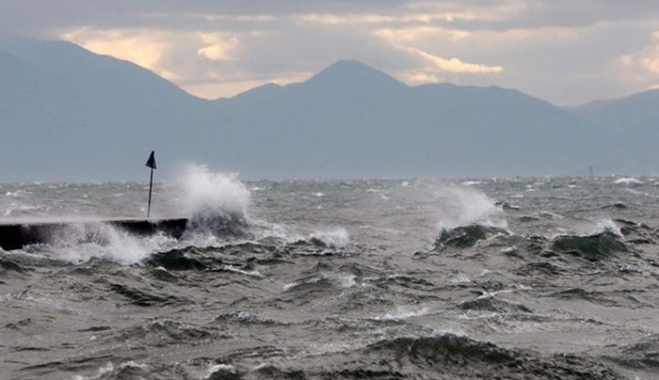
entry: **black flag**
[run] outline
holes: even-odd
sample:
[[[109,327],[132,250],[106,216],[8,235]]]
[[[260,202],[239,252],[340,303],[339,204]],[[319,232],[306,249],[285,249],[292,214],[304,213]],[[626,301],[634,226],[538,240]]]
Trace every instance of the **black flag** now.
[[[148,201],[147,218],[151,217],[150,216],[151,200],[152,196],[153,178],[153,173],[154,169],[157,169],[155,158],[155,153],[156,152],[152,151],[147,161],[146,166],[151,168],[150,182],[149,187],[149,197]]]
[[[146,166],[149,167],[153,169],[157,169],[155,158],[155,153],[156,152],[152,151],[147,161]]]

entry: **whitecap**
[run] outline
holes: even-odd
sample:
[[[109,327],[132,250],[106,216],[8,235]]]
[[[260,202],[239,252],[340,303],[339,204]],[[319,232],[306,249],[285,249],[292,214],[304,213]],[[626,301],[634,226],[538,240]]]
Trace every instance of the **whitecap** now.
[[[233,365],[223,364],[210,364],[203,377],[203,379],[211,379],[215,373],[220,372],[227,372],[234,373],[235,369]],[[222,377],[217,377],[220,378]]]
[[[355,282],[356,276],[354,275],[347,275],[345,276],[340,276],[338,277],[338,281],[343,288],[350,288],[356,285],[356,280]]]
[[[309,240],[321,242],[325,246],[329,248],[345,248],[349,244],[350,240],[349,234],[345,228],[337,228],[337,229],[330,231],[315,232],[309,235]]]
[[[262,278],[263,276],[260,272],[256,270],[248,271],[243,270],[230,266],[227,265],[222,268],[231,272],[242,274],[253,277]]]
[[[236,216],[247,219],[247,210],[251,203],[251,193],[241,181],[239,181],[236,174],[212,173],[204,166],[189,164],[184,169],[178,184],[183,194],[185,212],[194,218],[201,219],[207,219],[217,216],[229,217]]]
[[[594,224],[587,227],[581,231],[580,235],[589,236],[596,235],[604,233],[610,233],[622,238],[623,236],[622,232],[620,228],[613,220],[609,219],[603,219],[594,222]]]
[[[395,309],[389,312],[383,316],[373,318],[379,320],[399,320],[422,316],[426,315],[430,313],[429,309],[427,307],[419,308],[415,308],[403,306],[400,306]]]
[[[616,184],[633,185],[641,185],[644,183],[643,182],[635,178],[631,177],[623,177],[625,178],[621,178],[617,179],[614,183]]]
[[[316,276],[314,277],[308,278],[301,280],[295,281],[291,283],[286,284],[282,287],[283,291],[288,291],[301,285],[306,284],[311,284],[316,283],[322,280],[324,278],[320,276]]]
[[[450,282],[453,284],[467,283],[471,282],[471,281],[470,277],[465,274],[459,274],[459,275],[451,279]]]
[[[439,206],[438,215],[439,217],[438,226],[440,230],[450,230],[461,226],[465,226],[475,224],[507,230],[508,226],[503,210],[499,207],[486,195],[481,191],[471,188],[457,188],[452,187],[438,190],[435,196],[442,202]]]
[[[71,223],[56,235],[51,238],[48,244],[36,249],[40,251],[45,250],[49,257],[77,264],[86,262],[93,258],[102,258],[126,265],[138,264],[149,255],[158,250],[175,244],[175,239],[162,233],[147,237],[136,236],[120,228],[104,223]]]
[[[131,360],[131,361],[124,362],[119,365],[120,370],[121,369],[126,368],[133,368],[148,369],[148,365],[146,364],[139,364]]]
[[[114,365],[111,363],[107,363],[106,365],[100,368],[99,369],[96,375],[91,376],[87,377],[88,376],[82,376],[78,375],[73,377],[73,380],[95,380],[100,379],[106,375],[114,371]]]

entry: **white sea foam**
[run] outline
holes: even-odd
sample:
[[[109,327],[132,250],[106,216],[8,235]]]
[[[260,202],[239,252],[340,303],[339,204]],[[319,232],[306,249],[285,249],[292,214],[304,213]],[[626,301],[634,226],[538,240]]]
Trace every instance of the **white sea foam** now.
[[[234,373],[235,369],[233,365],[225,364],[211,364],[207,369],[204,374],[203,379],[210,379],[216,376],[212,376],[218,372],[225,372]],[[221,375],[220,377],[217,378],[221,378]]]
[[[311,355],[323,355],[328,354],[348,351],[356,346],[355,345],[347,342],[335,342],[331,343],[312,343],[308,348]],[[301,355],[295,358],[301,358]]]
[[[291,283],[285,284],[282,289],[284,291],[288,291],[297,287],[304,284],[311,284],[316,283],[322,280],[324,278],[321,276],[317,276],[313,277],[300,280],[295,281]]]
[[[131,361],[124,362],[119,365],[120,370],[121,369],[126,368],[133,368],[148,369],[148,365],[146,364],[140,364],[135,362],[131,360]]]
[[[468,283],[472,281],[471,278],[467,275],[463,273],[462,273],[451,279],[450,282],[453,284]]]
[[[239,269],[229,265],[227,265],[223,267],[223,268],[228,271],[245,275],[258,278],[262,278],[263,277],[261,273],[257,270],[247,271]]]
[[[405,306],[400,306],[395,309],[389,312],[383,316],[374,318],[374,319],[379,320],[399,320],[422,316],[426,315],[430,313],[429,309],[426,307],[420,308],[416,308]]]
[[[184,167],[178,183],[183,193],[185,211],[192,216],[199,215],[204,216],[209,214],[232,215],[246,216],[248,208],[251,202],[251,196],[250,192],[243,183],[239,181],[236,174],[211,173],[206,166],[190,164]]]
[[[344,228],[338,228],[331,231],[322,231],[311,233],[308,240],[315,240],[323,243],[326,247],[333,248],[344,248],[348,245],[350,241],[350,237],[348,231]]]
[[[658,198],[659,196],[646,192],[644,192],[636,190],[629,188],[625,188],[624,191],[637,196],[651,198]]]
[[[100,368],[99,369],[96,375],[91,376],[87,377],[88,376],[82,376],[78,375],[73,377],[73,380],[93,380],[100,379],[106,375],[114,371],[114,365],[111,363],[107,363],[106,365]]]
[[[620,178],[613,182],[616,184],[631,185],[641,185],[644,183],[643,182],[635,178],[631,177],[623,177],[625,178]]]
[[[551,220],[560,220],[565,218],[565,217],[559,214],[547,211],[541,211],[537,213],[533,215],[533,216],[544,219]]]
[[[350,288],[356,285],[356,276],[354,275],[348,275],[344,276],[339,276],[337,279],[341,286],[341,287],[346,288]]]
[[[508,247],[501,250],[502,253],[507,254],[515,254],[519,252],[519,249],[515,246],[510,246],[512,247]]]
[[[197,246],[212,246],[224,244],[228,238],[233,238],[244,235],[252,223],[248,215],[248,210],[251,203],[251,193],[235,174],[212,173],[206,166],[190,164],[183,167],[177,184],[182,196],[182,207],[189,216],[186,233],[184,235],[185,240]]]
[[[580,230],[580,235],[588,236],[601,234],[602,233],[611,233],[619,237],[624,237],[620,229],[613,220],[609,219],[603,219],[593,222],[595,223],[586,227],[581,231]]]
[[[27,213],[31,211],[38,210],[38,207],[14,202],[6,207],[3,213],[3,217],[11,217],[20,216]]]
[[[433,330],[432,335],[435,336],[443,336],[449,334],[457,336],[467,336],[463,329],[459,327],[455,328],[447,327],[443,327],[441,328],[437,328]]]
[[[102,223],[72,223],[51,239],[50,244],[55,250],[48,255],[54,258],[75,263],[80,263],[88,261],[93,258],[101,258],[114,261],[126,265],[136,264],[153,252],[174,243],[174,239],[159,233],[149,237],[138,237],[111,225]]]
[[[436,195],[442,203],[440,205],[438,227],[442,230],[452,229],[461,226],[475,224],[506,229],[509,228],[505,219],[505,215],[500,207],[496,206],[495,203],[482,192],[476,189],[470,188],[445,188],[437,191]]]

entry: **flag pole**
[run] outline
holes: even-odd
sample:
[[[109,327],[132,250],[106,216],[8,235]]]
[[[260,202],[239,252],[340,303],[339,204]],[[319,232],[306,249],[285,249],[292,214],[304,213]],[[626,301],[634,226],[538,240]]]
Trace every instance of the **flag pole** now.
[[[156,164],[155,157],[155,153],[156,152],[152,151],[147,161],[146,166],[151,168],[150,179],[149,192],[148,203],[147,216],[147,220],[150,216],[150,212],[152,196],[153,178],[153,174],[155,169],[157,169]]]

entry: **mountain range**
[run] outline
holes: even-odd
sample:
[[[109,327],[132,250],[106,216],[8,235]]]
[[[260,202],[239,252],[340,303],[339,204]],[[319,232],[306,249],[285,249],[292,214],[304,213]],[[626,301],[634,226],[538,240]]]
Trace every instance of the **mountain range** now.
[[[211,101],[194,97],[157,75],[130,62],[95,54],[69,42],[36,40],[4,36],[0,38],[0,148],[0,182],[21,181],[98,181],[142,179],[146,174],[144,163],[150,151],[155,149],[159,170],[171,174],[178,163],[193,162],[206,164],[214,170],[236,172],[246,179],[321,179],[443,177],[486,177],[587,175],[590,167],[598,174],[651,174],[659,172],[659,155],[653,147],[659,136],[659,91],[649,91],[618,100],[602,101],[571,108],[561,108],[514,90],[495,87],[462,87],[449,84],[407,85],[382,72],[357,61],[339,61],[304,82],[281,86],[269,83],[236,96]]]

